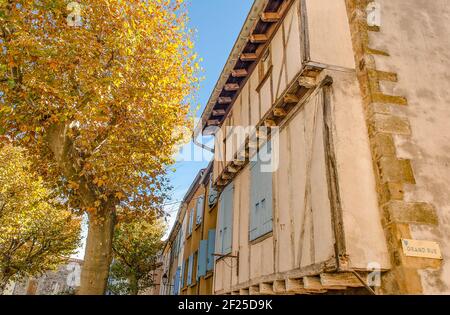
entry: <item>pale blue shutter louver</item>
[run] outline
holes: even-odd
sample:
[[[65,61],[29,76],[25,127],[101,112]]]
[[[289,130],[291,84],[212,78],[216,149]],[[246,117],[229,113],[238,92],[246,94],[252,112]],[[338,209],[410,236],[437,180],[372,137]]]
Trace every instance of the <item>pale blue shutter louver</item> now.
[[[197,273],[197,280],[201,277],[206,275],[207,269],[207,260],[208,244],[208,240],[202,240],[200,243],[197,266],[198,266]]]
[[[207,252],[207,271],[211,271],[214,269],[214,265],[215,257],[214,258],[215,251],[215,247],[216,241],[215,243],[216,237],[215,239],[216,234],[216,230],[214,229],[208,231],[208,235]]]
[[[197,213],[196,219],[196,223],[197,225],[201,224],[203,216],[204,201],[204,197],[200,197],[197,201],[197,209],[196,213]]]
[[[192,283],[192,279],[193,265],[193,255],[190,255],[188,261],[188,271],[187,280],[187,284],[189,287]]]

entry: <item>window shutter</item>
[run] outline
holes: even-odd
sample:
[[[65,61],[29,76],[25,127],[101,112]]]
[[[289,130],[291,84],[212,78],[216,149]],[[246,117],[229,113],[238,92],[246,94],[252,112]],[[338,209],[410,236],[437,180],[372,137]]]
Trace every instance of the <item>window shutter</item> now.
[[[193,230],[194,209],[196,208],[192,208],[190,212],[189,221],[189,227],[188,232],[189,230],[189,235],[191,235]]]
[[[200,197],[197,201],[197,212],[196,210],[197,215],[196,222],[197,225],[201,224],[203,215],[204,201],[204,197]]]
[[[188,261],[188,271],[187,280],[187,284],[189,287],[192,283],[192,279],[193,263],[193,255],[190,255]]]
[[[215,250],[215,243],[216,230],[213,229],[208,231],[207,250],[207,271],[211,271],[214,269],[214,265],[215,257],[214,258]]]
[[[259,158],[258,161],[253,163],[251,167],[251,201],[249,235],[251,241],[256,239],[272,231],[273,229],[272,200],[272,172],[261,172],[262,163]],[[271,151],[271,147],[270,142],[260,150],[264,153],[266,149],[270,155]]]
[[[201,240],[200,245],[198,257],[198,261],[197,266],[198,266],[197,273],[197,279],[198,279],[202,276],[206,275],[207,258],[208,244],[208,240]]]
[[[234,188],[233,184],[229,184],[225,189],[223,193],[224,196],[223,201],[223,226],[222,249],[222,254],[226,255],[227,254],[231,253],[232,245],[232,225],[233,203],[233,192]]]
[[[186,268],[186,261],[183,261],[183,263],[181,273],[181,288],[184,288],[185,284],[185,280]]]
[[[178,267],[176,272],[174,285],[173,294],[174,295],[178,295],[179,293],[180,277],[181,269],[182,268]]]

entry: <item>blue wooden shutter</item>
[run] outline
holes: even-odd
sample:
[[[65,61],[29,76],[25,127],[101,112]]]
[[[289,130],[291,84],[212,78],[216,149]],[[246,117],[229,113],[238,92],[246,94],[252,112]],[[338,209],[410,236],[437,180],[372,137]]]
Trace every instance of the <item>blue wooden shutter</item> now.
[[[208,244],[208,240],[202,240],[200,243],[197,266],[198,266],[197,271],[197,279],[198,279],[202,276],[206,276],[207,266],[207,258]]]
[[[175,276],[174,287],[173,291],[173,295],[178,295],[179,293],[180,277],[181,269],[182,268],[178,267]]]
[[[262,163],[259,158],[258,161],[251,164],[251,195],[250,222],[249,233],[250,241],[254,240],[272,231],[273,229],[272,200],[272,172],[262,172]],[[271,151],[270,143],[261,149],[266,150],[270,155]]]
[[[190,212],[189,219],[189,230],[188,228],[189,234],[187,235],[191,235],[193,230],[194,218],[194,212],[195,208],[192,208]]]
[[[220,212],[221,220],[221,230],[219,234],[221,243],[221,253],[225,255],[231,253],[232,245],[232,225],[233,203],[233,191],[234,189],[233,184],[229,184],[224,190],[221,197],[221,208]]]
[[[214,229],[208,231],[207,250],[207,271],[211,271],[214,269],[214,265],[215,257],[214,258],[215,250],[215,242],[216,230]]]
[[[199,197],[199,199],[197,201],[197,209],[196,223],[197,225],[201,224],[203,215],[204,201],[204,197]]]
[[[192,283],[193,263],[193,255],[191,255],[189,256],[188,265],[188,273],[187,280],[187,284],[189,287]]]
[[[186,261],[183,261],[183,263],[181,273],[181,288],[184,288],[185,284],[185,280],[186,268]]]

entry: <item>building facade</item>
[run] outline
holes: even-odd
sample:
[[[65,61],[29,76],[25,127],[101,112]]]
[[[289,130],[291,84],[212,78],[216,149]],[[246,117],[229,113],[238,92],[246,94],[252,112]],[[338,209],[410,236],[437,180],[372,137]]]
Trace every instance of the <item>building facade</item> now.
[[[196,134],[215,135],[216,140],[212,176],[213,185],[219,193],[214,264],[213,294],[242,294],[377,293],[381,294],[450,293],[449,237],[450,233],[450,171],[449,128],[446,121],[450,114],[448,86],[450,79],[443,64],[450,64],[450,26],[445,22],[450,12],[445,0],[430,1],[302,0],[256,0],[206,107]],[[199,237],[194,231],[184,251],[184,264],[195,263]],[[199,294],[189,281],[184,293]]]
[[[80,277],[83,261],[76,259],[69,259],[68,263],[59,267],[56,271],[49,271],[38,277],[27,278],[10,284],[4,294],[7,295],[71,295],[75,294],[80,285]]]
[[[171,232],[163,252],[163,277],[168,280],[162,280],[160,293],[168,295],[208,295],[212,294],[213,285],[214,253],[216,231],[217,203],[217,194],[212,186],[212,162],[208,168],[200,171],[189,189],[183,201],[177,216],[176,222]]]

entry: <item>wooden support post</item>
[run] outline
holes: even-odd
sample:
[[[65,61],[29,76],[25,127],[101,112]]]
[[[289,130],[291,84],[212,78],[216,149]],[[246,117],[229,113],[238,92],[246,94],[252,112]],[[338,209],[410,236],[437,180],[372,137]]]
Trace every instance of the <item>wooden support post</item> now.
[[[246,77],[248,74],[247,70],[245,69],[236,69],[232,71],[232,76],[236,78]]]
[[[266,34],[254,34],[250,36],[250,42],[254,44],[259,44],[267,42],[268,38]]]

